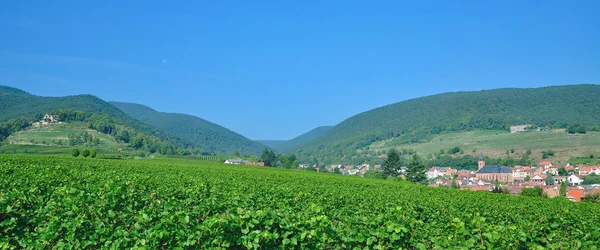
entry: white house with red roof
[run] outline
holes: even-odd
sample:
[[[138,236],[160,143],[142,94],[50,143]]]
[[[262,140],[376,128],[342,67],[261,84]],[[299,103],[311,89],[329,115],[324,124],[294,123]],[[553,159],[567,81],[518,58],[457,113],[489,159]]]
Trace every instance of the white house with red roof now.
[[[579,167],[579,175],[588,175],[593,174],[600,175],[600,165],[598,166],[583,166]]]

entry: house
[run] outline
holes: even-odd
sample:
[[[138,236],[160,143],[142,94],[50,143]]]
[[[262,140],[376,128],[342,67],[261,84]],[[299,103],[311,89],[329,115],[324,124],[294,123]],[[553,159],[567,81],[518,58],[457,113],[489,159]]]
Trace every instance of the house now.
[[[578,186],[582,184],[583,180],[583,178],[581,176],[573,174],[567,178],[568,182],[571,186]]]
[[[510,127],[511,133],[523,132],[527,131],[527,129],[531,126],[526,124],[527,125],[518,125],[512,126]]]
[[[580,167],[579,168],[579,175],[588,175],[593,174],[600,175],[600,166],[582,166]]]
[[[240,165],[246,163],[243,160],[239,159],[228,159],[223,163],[228,164]]]
[[[543,162],[539,162],[538,166],[543,167],[545,169],[546,169],[553,166],[551,162],[547,161],[541,161]]]
[[[452,176],[456,175],[457,171],[457,169],[448,168],[445,174],[445,176],[454,177]]]
[[[509,183],[513,183],[513,177],[512,170],[508,167],[499,166],[495,165],[489,166],[485,166],[485,162],[482,154],[480,154],[480,158],[478,164],[478,171],[476,172],[476,176],[477,180],[483,181],[487,181],[491,182],[496,181]]]
[[[556,184],[560,184],[564,182],[566,182],[567,178],[567,176],[553,176],[555,183]]]
[[[264,167],[264,165],[265,167],[264,162],[253,162],[247,161],[249,162],[245,162],[245,165],[250,166],[260,166]]]
[[[585,190],[581,189],[572,189],[567,192],[567,196],[566,198],[572,201],[579,202],[585,195]]]
[[[556,185],[551,185],[543,188],[543,192],[550,198],[553,198],[559,196],[560,193],[559,188],[560,190],[560,186]]]
[[[48,121],[53,123],[58,121],[58,117],[57,115],[53,115],[45,114],[45,117],[44,115],[43,120]]]
[[[547,176],[541,174],[537,174],[539,175],[536,175],[529,180],[532,182],[537,183],[543,185],[545,184],[545,179]]]
[[[513,180],[516,181],[524,181],[524,180],[528,175],[529,177],[529,171],[524,168],[525,167],[518,166],[513,168],[512,167]]]

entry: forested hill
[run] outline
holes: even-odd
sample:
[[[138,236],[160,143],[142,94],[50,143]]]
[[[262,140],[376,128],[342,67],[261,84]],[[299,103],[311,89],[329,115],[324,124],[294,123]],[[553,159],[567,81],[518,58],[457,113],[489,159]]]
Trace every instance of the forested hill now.
[[[195,145],[207,148],[211,151],[220,154],[227,154],[232,155],[236,151],[243,155],[260,155],[266,145],[251,140],[226,128],[194,116],[183,114],[159,112],[149,107],[138,104],[118,102],[110,102],[115,106],[136,119],[148,124],[179,138],[184,138]]]
[[[139,121],[133,118],[114,106],[93,95],[78,95],[62,97],[45,97],[33,95],[19,89],[0,85],[0,124],[13,119],[21,118],[30,121],[39,120],[45,114],[54,113],[60,110],[71,110],[86,113],[88,117],[93,114],[99,114],[98,118],[103,117],[112,119],[111,122],[126,126],[130,129],[141,133],[181,147],[185,147],[188,145],[183,140],[169,136],[165,133]],[[110,124],[110,126],[115,126],[118,124]]]
[[[287,153],[292,152],[303,145],[321,136],[331,129],[333,126],[321,126],[287,141],[285,140],[257,140],[261,143],[280,153]]]
[[[341,159],[352,156],[356,151],[369,145],[373,142],[395,137],[406,143],[427,141],[432,134],[438,134],[443,132],[488,129],[508,130],[511,125],[526,124],[556,128],[574,124],[584,125],[590,129],[597,129],[600,122],[600,85],[569,85],[538,88],[519,89],[515,88],[441,94],[413,99],[385,106],[353,116],[335,126],[325,134],[300,148],[297,152],[301,160]]]

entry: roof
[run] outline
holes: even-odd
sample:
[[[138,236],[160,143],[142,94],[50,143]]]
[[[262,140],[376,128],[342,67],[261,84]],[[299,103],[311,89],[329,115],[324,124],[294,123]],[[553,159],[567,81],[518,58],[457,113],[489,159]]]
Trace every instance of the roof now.
[[[567,197],[571,197],[576,201],[581,201],[581,198],[585,196],[584,195],[585,191],[580,189],[576,189],[568,191],[567,196]]]
[[[543,166],[548,165],[552,165],[552,163],[548,161],[543,161],[538,163],[540,164],[538,165]]]
[[[491,166],[485,166],[481,169],[477,171],[478,174],[487,173],[512,173],[511,169],[507,167],[502,167],[497,165],[493,165]]]
[[[235,163],[241,163],[244,161],[240,159],[228,159],[225,161]]]

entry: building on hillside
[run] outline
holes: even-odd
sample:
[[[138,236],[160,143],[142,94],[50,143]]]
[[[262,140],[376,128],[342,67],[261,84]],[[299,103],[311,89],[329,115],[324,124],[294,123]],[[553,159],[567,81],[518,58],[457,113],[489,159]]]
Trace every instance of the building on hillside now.
[[[546,169],[553,166],[553,164],[549,161],[541,161],[543,162],[539,162],[538,165],[539,166],[544,168],[545,169]]]
[[[579,175],[588,175],[593,174],[600,175],[600,166],[582,166],[580,167],[579,168]]]
[[[450,168],[446,167],[433,167],[429,169],[427,173],[427,178],[430,179],[434,179],[438,177],[442,177],[445,176]]]
[[[45,117],[44,115],[43,120],[48,121],[54,123],[52,122],[57,122],[58,120],[58,116],[56,115],[45,114]]]
[[[545,185],[545,180],[547,176],[542,174],[538,174],[536,175],[530,179],[530,183],[531,182],[537,183],[541,185]]]
[[[571,175],[567,178],[569,185],[574,186],[578,186],[582,184],[583,182],[583,178],[580,176],[576,175],[572,174],[574,175]]]
[[[245,162],[243,160],[239,159],[228,159],[223,163],[227,164],[231,164],[238,165],[245,164]]]
[[[524,181],[527,176],[529,176],[529,170],[524,168],[525,167],[517,166],[513,168],[512,167],[513,179],[515,181]]]
[[[511,133],[523,132],[527,131],[527,129],[531,126],[526,124],[527,125],[518,125],[512,126],[510,127],[511,131]]]
[[[553,176],[555,183],[556,184],[560,184],[564,182],[566,182],[567,178],[567,176]]]
[[[512,172],[510,168],[496,165],[486,166],[482,153],[480,156],[478,163],[478,171],[476,172],[476,176],[477,180],[484,181],[492,182],[496,181],[510,183],[514,181]]]

